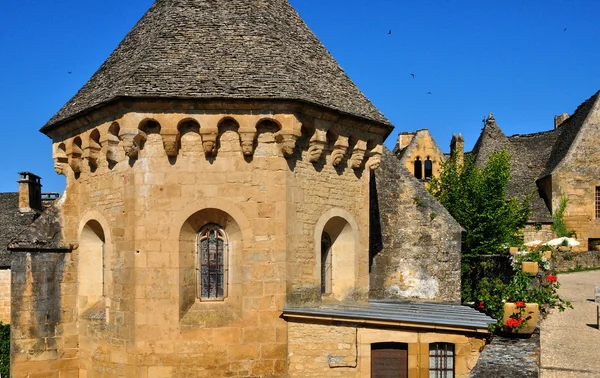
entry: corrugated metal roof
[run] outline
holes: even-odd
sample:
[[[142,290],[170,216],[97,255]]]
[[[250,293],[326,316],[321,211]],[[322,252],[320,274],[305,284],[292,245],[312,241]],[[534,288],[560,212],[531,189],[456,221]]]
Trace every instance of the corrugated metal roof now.
[[[436,303],[372,301],[366,306],[337,304],[325,305],[315,308],[299,308],[287,307],[283,309],[283,316],[306,316],[344,318],[350,320],[359,320],[382,321],[403,324],[409,323],[418,326],[438,326],[475,329],[473,330],[487,329],[488,325],[496,322],[494,319],[467,306]]]

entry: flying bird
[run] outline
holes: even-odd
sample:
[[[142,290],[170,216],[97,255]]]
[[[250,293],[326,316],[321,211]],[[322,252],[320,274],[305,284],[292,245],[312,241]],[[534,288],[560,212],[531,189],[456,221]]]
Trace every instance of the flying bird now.
[[[388,32],[388,35],[392,34],[391,28]]]
[[[565,32],[567,29],[568,28],[564,28],[563,32]]]
[[[433,93],[431,92],[427,92],[428,95],[431,95]]]
[[[70,71],[68,71],[69,76],[71,74],[73,73]]]
[[[414,80],[414,78],[415,76],[412,72],[411,75]]]

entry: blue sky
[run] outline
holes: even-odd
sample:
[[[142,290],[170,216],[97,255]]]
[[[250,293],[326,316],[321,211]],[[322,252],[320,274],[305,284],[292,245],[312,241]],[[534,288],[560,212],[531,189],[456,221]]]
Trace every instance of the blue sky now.
[[[482,125],[481,120],[491,111],[506,135],[544,131],[553,127],[553,115],[565,112],[573,113],[577,106],[600,89],[600,77],[597,68],[600,57],[600,2],[595,0],[501,1],[497,0],[289,0],[356,84],[397,128],[385,143],[392,149],[398,132],[429,128],[443,151],[447,151],[452,133],[463,132],[467,150],[475,143]],[[63,191],[65,178],[54,174],[50,140],[37,130],[90,78],[130,29],[152,4],[152,0],[103,0],[99,1],[51,0],[23,0],[4,4],[0,13],[0,90],[0,111],[2,122],[2,149],[4,153],[0,171],[0,192],[17,190],[17,172],[27,170],[42,176],[45,191]]]

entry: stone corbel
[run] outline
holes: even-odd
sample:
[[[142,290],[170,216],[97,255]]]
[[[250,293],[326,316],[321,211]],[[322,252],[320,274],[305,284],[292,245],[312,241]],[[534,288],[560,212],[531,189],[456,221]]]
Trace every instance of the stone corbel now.
[[[143,144],[147,137],[145,133],[138,129],[133,130],[124,130],[121,135],[121,138],[123,142],[123,149],[127,157],[133,159],[137,158]]]
[[[64,152],[60,151],[55,152],[54,161],[54,168],[56,173],[60,175],[66,175],[66,170],[68,165],[69,165],[67,156]]]
[[[353,149],[351,158],[350,159],[350,164],[349,164],[352,169],[357,169],[361,168],[365,156],[366,148],[366,142],[359,140],[356,144]]]
[[[281,130],[275,134],[275,139],[277,143],[281,146],[281,150],[284,156],[284,157],[288,158],[292,156],[294,152],[297,141],[301,134],[302,133],[291,130]]]
[[[206,156],[215,156],[217,153],[217,142],[218,130],[214,129],[215,130],[204,130],[203,131],[201,127],[200,132],[202,141],[202,145]]]
[[[89,144],[84,150],[83,158],[84,157],[91,164],[95,166],[97,166],[100,155],[101,149],[101,145],[93,140],[89,140]]]
[[[331,152],[332,164],[337,167],[342,161],[346,155],[349,145],[347,137],[340,135],[334,144],[332,154]]]
[[[241,131],[239,132],[241,143],[241,147],[242,151],[245,156],[251,156],[254,152],[255,139],[256,135],[256,131]]]
[[[115,164],[118,163],[119,159],[118,154],[118,148],[119,140],[118,136],[110,134],[109,133],[107,140],[107,152],[106,156],[109,163]]]
[[[82,169],[82,159],[83,151],[79,146],[73,145],[71,149],[71,153],[67,154],[69,163],[69,165],[75,173],[81,173]]]
[[[377,145],[367,153],[368,161],[367,159],[366,167],[370,170],[375,170],[380,167],[383,148],[383,146],[381,145]]]
[[[308,154],[310,162],[315,163],[319,161],[327,144],[326,134],[324,130],[316,129],[314,133],[309,142]]]
[[[163,141],[164,148],[166,153],[168,157],[173,157],[177,156],[179,149],[179,144],[180,134],[176,131],[163,131],[161,134]]]

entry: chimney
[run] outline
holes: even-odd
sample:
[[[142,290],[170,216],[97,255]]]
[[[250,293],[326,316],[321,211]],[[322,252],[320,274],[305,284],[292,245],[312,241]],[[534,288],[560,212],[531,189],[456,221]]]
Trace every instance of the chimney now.
[[[18,181],[19,185],[19,211],[24,212],[39,211],[43,211],[42,203],[41,186],[41,178],[38,176],[29,172],[19,172],[20,178]]]
[[[401,150],[407,147],[413,139],[415,135],[415,133],[411,132],[401,132],[398,137],[398,138],[395,150]]]
[[[563,113],[560,115],[556,115],[554,118],[554,129],[556,129],[562,125],[566,120],[570,118],[569,114],[567,113]]]
[[[458,165],[463,165],[464,161],[464,139],[461,133],[459,133],[458,137],[454,134],[453,134],[450,146],[451,152],[451,159],[455,160]]]

